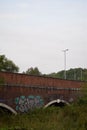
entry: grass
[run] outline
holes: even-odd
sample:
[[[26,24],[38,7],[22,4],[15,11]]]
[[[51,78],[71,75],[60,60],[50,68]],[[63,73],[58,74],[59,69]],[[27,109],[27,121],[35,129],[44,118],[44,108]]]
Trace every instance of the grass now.
[[[56,107],[52,107],[45,109],[38,109],[24,114],[12,115],[3,113],[1,117],[0,115],[0,130],[87,130],[87,105],[85,104],[72,104],[72,105],[61,108]]]

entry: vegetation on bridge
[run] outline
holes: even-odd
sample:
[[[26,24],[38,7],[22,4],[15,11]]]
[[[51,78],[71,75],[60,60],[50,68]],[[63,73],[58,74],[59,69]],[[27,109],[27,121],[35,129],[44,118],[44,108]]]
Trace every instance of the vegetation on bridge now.
[[[71,80],[83,81],[87,81],[87,69],[79,68],[73,68],[75,69],[70,69],[66,71],[66,79]],[[30,68],[25,72],[24,73],[32,75],[42,75],[43,76],[57,78],[64,79],[64,70],[63,70],[59,72],[55,72],[48,74],[42,74],[37,67],[33,68],[32,67]]]
[[[76,68],[72,69],[71,67],[71,69],[66,71],[66,76],[68,80],[78,80],[87,81],[87,69],[80,68]],[[0,55],[0,71],[4,71],[7,72],[5,71],[10,72],[18,72],[19,71],[19,67],[16,65],[15,65],[13,61],[8,59],[5,55]],[[55,72],[48,74],[43,74],[39,71],[38,67],[34,67],[33,69],[33,67],[29,67],[26,71],[23,71],[23,73],[31,75],[35,75],[39,76],[37,75],[42,76],[51,77],[64,79],[64,70],[63,70],[59,72]],[[0,83],[2,80],[3,79],[0,79]]]
[[[76,80],[87,81],[87,69],[79,68],[73,68],[75,69],[70,69],[66,71],[66,78],[69,80]],[[56,78],[59,78],[64,79],[64,70],[56,73],[55,72],[48,75],[49,76]]]

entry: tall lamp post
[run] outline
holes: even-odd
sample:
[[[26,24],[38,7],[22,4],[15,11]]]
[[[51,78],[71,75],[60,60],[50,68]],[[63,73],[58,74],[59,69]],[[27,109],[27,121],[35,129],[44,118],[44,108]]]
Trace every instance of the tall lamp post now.
[[[64,51],[63,49],[64,55],[64,79],[66,79],[66,52],[70,49],[65,49]]]

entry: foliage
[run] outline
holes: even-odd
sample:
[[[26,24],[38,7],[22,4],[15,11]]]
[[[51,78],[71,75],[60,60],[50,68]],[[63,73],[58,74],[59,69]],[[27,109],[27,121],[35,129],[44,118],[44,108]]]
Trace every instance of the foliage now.
[[[63,108],[52,107],[44,109],[39,109],[32,111],[28,112],[30,113],[21,114],[15,115],[17,116],[6,114],[8,115],[4,114],[0,120],[0,130],[87,130],[87,104],[83,105],[85,104],[80,105],[77,103],[78,104],[74,104],[67,106],[66,106]]]
[[[5,55],[0,55],[0,71],[14,72],[18,72],[19,70],[18,66],[17,66],[13,63],[14,62],[10,60],[5,57]]]
[[[37,67],[33,68],[32,66],[30,69],[29,67],[25,73],[31,75],[41,75],[41,73]]]
[[[77,101],[77,104],[80,105],[87,105],[87,82],[84,82],[84,83],[81,88],[80,95],[80,96]]]
[[[78,68],[74,68],[74,69],[67,70],[66,72],[66,76],[68,80],[76,80],[87,81],[87,69]],[[64,70],[56,73],[52,73],[48,75],[46,75],[51,77],[64,79]]]

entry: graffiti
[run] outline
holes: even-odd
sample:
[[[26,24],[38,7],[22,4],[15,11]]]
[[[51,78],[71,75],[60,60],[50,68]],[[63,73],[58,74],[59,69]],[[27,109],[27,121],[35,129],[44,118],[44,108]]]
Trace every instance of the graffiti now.
[[[22,112],[26,112],[30,110],[35,108],[39,108],[43,106],[44,105],[44,101],[43,100],[40,96],[35,96],[31,95],[27,97],[26,96],[22,96],[15,98],[16,110]]]

